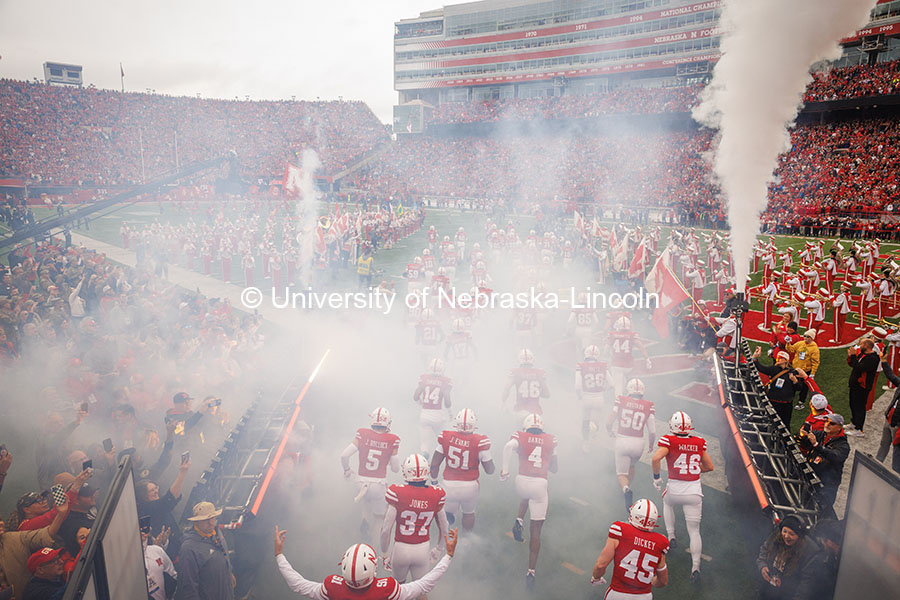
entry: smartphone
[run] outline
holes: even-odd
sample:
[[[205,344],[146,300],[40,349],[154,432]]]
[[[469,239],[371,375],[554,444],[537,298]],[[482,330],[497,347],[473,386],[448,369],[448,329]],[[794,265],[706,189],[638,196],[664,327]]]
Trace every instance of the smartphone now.
[[[107,438],[102,441],[104,452],[108,453],[112,451],[113,447],[113,444],[111,438]]]
[[[89,403],[87,402],[83,402],[80,407],[80,410],[83,412],[89,412]]]
[[[92,467],[92,459],[88,459],[82,463],[82,471],[93,468]]]
[[[152,517],[149,515],[146,515],[139,517],[139,529],[149,533],[151,530],[151,521]]]
[[[220,406],[222,401],[220,398],[217,398],[211,402],[210,405],[212,407],[216,407]]]
[[[51,487],[51,494],[53,499],[54,505],[59,506],[64,504],[66,497],[64,488],[61,484],[57,484]]]
[[[5,445],[0,445],[0,457],[5,457],[8,453],[8,451]]]
[[[181,464],[183,464],[187,463],[190,459],[190,451],[185,451],[181,456]]]

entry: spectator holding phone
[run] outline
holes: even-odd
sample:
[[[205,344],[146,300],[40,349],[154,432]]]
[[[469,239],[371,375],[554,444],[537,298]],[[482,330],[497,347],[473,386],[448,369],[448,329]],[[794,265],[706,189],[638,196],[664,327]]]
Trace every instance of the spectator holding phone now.
[[[18,531],[36,530],[47,526],[54,520],[59,508],[49,506],[53,498],[48,498],[46,494],[40,494],[36,492],[29,492],[21,497],[16,505],[19,519]],[[90,470],[84,470],[75,480],[72,486],[65,492],[70,506],[74,505],[77,501],[78,490],[87,482],[91,475]]]
[[[74,488],[74,481],[73,488],[78,490],[75,502],[70,505],[68,517],[61,526],[59,534],[65,548],[73,556],[77,555],[80,550],[77,540],[77,533],[80,528],[92,528],[96,517],[96,501],[99,490],[90,483],[85,483],[78,488]]]
[[[60,506],[51,524],[44,528],[36,530],[11,532],[6,530],[4,521],[0,518],[0,563],[16,598],[21,598],[25,587],[31,575],[27,567],[28,560],[33,553],[45,547],[56,545],[56,538],[69,513],[68,498]]]
[[[182,534],[177,521],[173,513],[175,507],[181,499],[182,487],[191,464],[189,453],[184,453],[182,457],[177,476],[167,492],[161,498],[159,487],[153,480],[141,480],[136,485],[138,513],[141,517],[150,516],[150,526],[153,532],[161,532],[166,527],[170,532],[169,540],[166,549],[169,556],[174,558],[178,556],[182,540]]]

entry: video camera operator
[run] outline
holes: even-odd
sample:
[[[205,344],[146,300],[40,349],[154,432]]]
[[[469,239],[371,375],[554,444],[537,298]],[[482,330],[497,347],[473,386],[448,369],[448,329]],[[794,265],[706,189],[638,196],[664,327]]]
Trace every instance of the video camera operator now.
[[[801,369],[796,369],[789,365],[790,355],[784,351],[778,351],[775,355],[775,365],[763,365],[758,359],[762,351],[762,347],[757,347],[753,353],[754,364],[759,372],[768,376],[769,381],[766,387],[766,394],[785,426],[790,429],[791,418],[793,409],[793,401],[799,386],[806,386],[805,379],[808,375]]]

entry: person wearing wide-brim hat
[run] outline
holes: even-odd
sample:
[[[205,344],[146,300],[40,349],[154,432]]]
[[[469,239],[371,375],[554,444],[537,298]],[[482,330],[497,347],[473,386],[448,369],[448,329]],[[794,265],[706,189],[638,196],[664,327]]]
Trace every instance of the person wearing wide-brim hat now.
[[[193,508],[193,515],[187,519],[193,524],[185,534],[179,555],[178,566],[178,585],[175,596],[176,600],[234,600],[235,580],[228,555],[228,549],[224,538],[217,530],[217,517],[223,512],[210,502],[199,502]]]

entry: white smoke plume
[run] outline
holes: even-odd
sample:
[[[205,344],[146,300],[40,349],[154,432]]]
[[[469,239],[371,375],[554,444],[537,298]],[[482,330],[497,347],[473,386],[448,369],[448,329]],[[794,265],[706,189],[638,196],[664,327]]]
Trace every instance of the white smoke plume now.
[[[695,120],[720,132],[713,162],[714,171],[727,202],[737,287],[742,291],[749,271],[749,262],[752,246],[760,228],[759,215],[767,206],[768,190],[779,154],[789,149],[789,128],[798,114],[804,89],[811,79],[809,69],[815,62],[840,58],[839,40],[867,23],[874,0],[726,0],[720,23],[724,30],[721,45],[722,56],[714,69],[712,81],[702,94],[702,103],[692,112]]]
[[[316,187],[314,177],[316,172],[321,166],[321,162],[315,150],[307,149],[303,151],[301,167],[302,173],[300,185],[300,200],[297,207],[301,220],[300,225],[301,233],[300,240],[302,261],[300,267],[300,281],[307,285],[312,282],[313,268],[314,242],[320,203],[322,194]]]

